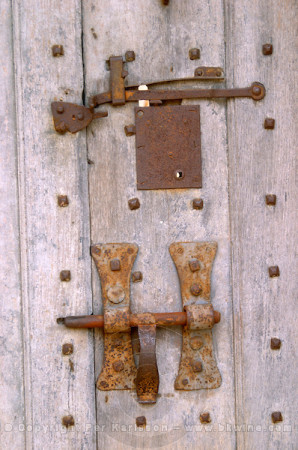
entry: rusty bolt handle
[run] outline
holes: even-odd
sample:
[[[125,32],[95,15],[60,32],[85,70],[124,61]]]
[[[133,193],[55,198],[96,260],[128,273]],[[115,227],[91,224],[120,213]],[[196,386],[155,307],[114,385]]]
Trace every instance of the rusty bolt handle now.
[[[104,315],[84,315],[82,316],[70,316],[62,318],[58,318],[57,321],[59,324],[63,324],[67,327],[72,328],[104,328]],[[171,313],[150,313],[154,318],[156,327],[181,325],[183,326],[187,325],[187,312],[173,312]],[[130,314],[130,327],[138,327],[142,325],[146,325],[143,319],[143,314]],[[213,310],[214,324],[219,323],[221,319],[221,315],[220,312]]]

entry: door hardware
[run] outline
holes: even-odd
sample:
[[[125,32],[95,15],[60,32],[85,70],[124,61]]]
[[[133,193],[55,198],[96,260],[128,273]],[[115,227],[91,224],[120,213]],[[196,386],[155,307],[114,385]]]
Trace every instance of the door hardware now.
[[[247,97],[257,101],[263,99],[265,95],[265,88],[261,83],[255,82],[249,87],[243,88],[238,88],[220,89],[216,88],[208,89],[188,89],[158,90],[150,89],[146,91],[139,91],[137,86],[125,86],[125,79],[128,73],[124,68],[123,56],[114,56],[109,58],[110,72],[110,90],[92,97],[89,103],[89,108],[71,103],[61,102],[53,102],[51,106],[56,131],[63,134],[67,131],[75,133],[87,127],[93,119],[108,116],[107,112],[102,112],[94,113],[94,108],[107,103],[112,103],[113,106],[119,106],[123,105],[127,102],[137,102],[141,100],[147,100],[153,102],[158,102],[189,99],[205,99]],[[178,81],[222,80],[223,72],[221,68],[201,67],[196,69],[194,78],[184,78],[177,80],[168,80],[146,83],[147,87],[162,83],[167,83]]]
[[[156,359],[156,327],[160,326],[183,325],[183,344],[179,371],[175,383],[175,389],[184,390],[209,389],[219,387],[222,381],[213,355],[212,334],[212,326],[220,321],[220,313],[214,310],[210,300],[210,280],[213,261],[216,253],[217,244],[213,242],[188,242],[171,244],[170,253],[178,272],[184,312],[130,314],[130,282],[132,268],[139,249],[135,244],[94,244],[90,250],[100,276],[104,315],[72,316],[58,319],[57,322],[72,328],[104,328],[104,358],[103,367],[97,381],[97,388],[101,390],[128,389],[136,388],[139,403],[155,403],[158,393],[159,377]],[[138,334],[140,345],[139,364],[137,369],[132,354],[131,327],[138,327]]]

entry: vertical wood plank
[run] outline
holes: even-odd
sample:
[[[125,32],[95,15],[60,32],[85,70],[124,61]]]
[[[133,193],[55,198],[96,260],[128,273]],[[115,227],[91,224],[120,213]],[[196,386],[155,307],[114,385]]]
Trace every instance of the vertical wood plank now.
[[[81,48],[81,2],[47,0],[40,3],[15,1],[13,5],[15,65],[16,73],[19,167],[20,213],[24,322],[25,358],[25,376],[27,447],[64,449],[69,448],[95,448],[94,358],[93,353],[92,333],[79,330],[68,330],[56,323],[56,317],[77,313],[79,309],[86,314],[92,311],[92,301],[90,281],[89,224],[86,144],[85,133],[61,136],[54,131],[50,107],[51,101],[60,99],[78,102],[83,94],[83,72]],[[52,57],[51,47],[55,44],[64,45],[64,56],[57,58]],[[57,197],[61,193],[69,196],[69,207],[58,208]],[[62,416],[73,415],[75,427],[66,428],[61,425]],[[73,343],[74,353],[68,356],[62,355],[61,348],[64,343]],[[59,278],[60,270],[71,270],[71,281],[62,283]]]
[[[295,91],[297,66],[294,48],[297,25],[297,9],[294,1],[284,1],[226,2],[226,30],[228,73],[229,82],[235,86],[248,84],[256,80],[265,84],[267,93],[263,101],[253,105],[247,100],[236,100],[228,105],[228,132],[230,175],[230,213],[233,247],[233,281],[237,407],[236,412],[239,427],[238,438],[238,448],[251,448],[285,449],[294,448],[295,414],[293,397],[297,391],[297,377],[294,369],[295,359],[295,325],[294,312],[296,295],[294,268],[295,236],[295,136],[297,129],[295,121]],[[282,342],[281,350],[270,350],[270,337],[280,338]],[[266,206],[265,194],[277,194],[277,206]],[[268,266],[279,265],[280,276],[275,278],[268,277]],[[275,130],[265,130],[263,124],[266,117],[275,118]],[[281,411],[284,421],[273,425],[271,418],[272,411]],[[273,54],[264,56],[261,49],[264,43],[273,43]]]
[[[1,125],[0,142],[0,257],[1,298],[0,303],[1,331],[0,362],[1,369],[0,376],[0,444],[1,448],[25,448],[24,432],[19,432],[19,424],[23,425],[24,417],[23,360],[21,298],[19,238],[18,205],[16,134],[15,105],[13,55],[12,22],[11,4],[8,0],[0,3],[1,24],[0,29],[0,39],[3,44],[1,52],[2,56],[0,64],[0,121]]]
[[[88,153],[91,161],[89,180],[92,242],[135,242],[140,248],[134,268],[143,272],[143,282],[132,285],[132,312],[157,311],[178,311],[182,309],[178,278],[167,247],[173,242],[216,240],[219,246],[212,277],[212,303],[222,314],[222,321],[214,331],[215,353],[223,379],[223,385],[217,390],[189,392],[174,391],[174,380],[177,373],[181,349],[181,329],[158,330],[157,343],[157,357],[160,374],[160,397],[155,407],[137,404],[135,392],[97,391],[98,419],[98,448],[122,449],[130,447],[198,448],[198,440],[202,448],[235,448],[235,436],[232,426],[234,422],[234,399],[232,337],[232,305],[230,297],[230,257],[226,138],[226,110],[224,101],[201,101],[203,189],[147,191],[136,191],[135,139],[124,136],[124,126],[134,122],[133,105],[129,104],[117,108],[106,105],[100,109],[109,111],[108,118],[93,122],[87,131]],[[129,73],[126,82],[140,84],[154,80],[191,76],[198,65],[224,66],[224,11],[222,1],[195,2],[174,0],[165,8],[159,0],[148,2],[144,0],[122,2],[111,0],[102,3],[84,2],[84,55],[87,96],[109,90],[109,75],[104,62],[112,55],[124,55],[127,50],[135,50],[136,59],[127,65]],[[96,332],[96,376],[100,372],[102,363],[103,337],[101,332]],[[93,282],[96,315],[102,311],[99,279],[94,269]],[[148,430],[143,432],[135,429],[136,417],[146,415]],[[212,422],[207,430],[199,421],[200,412],[210,411]],[[127,202],[132,197],[139,197],[141,208],[130,212]],[[194,47],[201,48],[201,60],[189,60],[188,51]],[[200,211],[192,210],[192,198],[204,198],[204,209]]]

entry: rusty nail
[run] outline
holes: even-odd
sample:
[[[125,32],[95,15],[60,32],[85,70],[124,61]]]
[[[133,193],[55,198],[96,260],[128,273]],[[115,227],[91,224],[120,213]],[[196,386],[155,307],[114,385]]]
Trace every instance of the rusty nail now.
[[[275,423],[283,421],[283,419],[282,415],[280,411],[276,411],[271,414],[272,422]]]
[[[119,259],[115,258],[115,259],[110,260],[110,269],[113,271],[117,271],[121,270],[121,264]]]
[[[272,194],[267,194],[265,198],[266,200],[266,204],[272,206],[276,205],[276,195]]]
[[[119,372],[123,370],[124,369],[124,365],[122,361],[115,361],[113,364],[113,369],[117,372]]]
[[[185,385],[187,385],[189,382],[190,381],[186,378],[182,380],[182,384]]]
[[[63,343],[62,350],[62,354],[65,355],[69,355],[73,353],[73,344],[69,343],[65,343],[64,345]]]
[[[278,338],[271,338],[271,342],[270,345],[272,350],[279,350],[281,347],[281,340]]]
[[[126,136],[131,136],[136,134],[136,129],[135,125],[128,125],[124,127],[124,129]]]
[[[204,344],[204,343],[203,339],[199,336],[193,336],[190,340],[190,345],[193,350],[196,350],[201,348]]]
[[[135,272],[133,272],[132,275],[132,282],[136,283],[137,282],[141,282],[143,278],[142,273],[143,272],[137,271]]]
[[[56,108],[57,112],[57,113],[62,114],[64,111],[64,107],[61,105],[60,105]]]
[[[211,418],[209,412],[204,413],[200,414],[200,422],[203,423],[209,423],[211,422]]]
[[[52,48],[52,55],[55,57],[59,56],[63,56],[64,54],[64,50],[62,45],[53,45]]]
[[[271,268],[270,266],[268,270],[269,272],[269,277],[279,277],[280,275],[279,267],[277,266],[271,266]]]
[[[264,121],[264,128],[267,129],[274,129],[275,127],[275,119],[271,118],[266,118]]]
[[[58,206],[61,207],[67,207],[69,204],[69,200],[67,195],[58,195],[57,202],[58,200]]]
[[[193,209],[199,210],[203,209],[203,200],[201,199],[193,199],[192,206],[193,204]]]
[[[136,418],[136,423],[137,427],[146,426],[146,417],[144,416],[140,416]]]
[[[222,75],[222,72],[219,70],[216,71],[216,76],[219,77]]]
[[[253,86],[252,91],[254,95],[259,95],[261,92],[261,88],[258,86]]]
[[[190,60],[195,60],[200,58],[200,50],[197,48],[193,48],[189,50],[189,56]]]
[[[199,296],[201,294],[202,290],[202,288],[196,283],[195,283],[191,285],[190,290],[191,294],[195,296]]]
[[[193,360],[192,363],[192,367],[194,372],[202,372],[203,368],[202,362],[198,360]]]
[[[198,259],[194,258],[190,260],[189,263],[190,270],[193,272],[195,272],[199,270],[200,270],[200,263]]]
[[[80,121],[84,119],[84,114],[81,112],[80,111],[77,115],[78,120],[80,120]]]
[[[62,419],[62,425],[66,427],[67,428],[71,426],[74,426],[75,422],[73,416],[71,415],[67,415],[69,416],[64,416]]]
[[[195,74],[195,76],[202,76],[203,75],[203,71],[200,69],[196,69]]]
[[[138,198],[133,198],[128,201],[128,205],[130,209],[131,210],[135,210],[139,208],[140,208],[140,203]]]
[[[62,270],[60,273],[60,280],[64,282],[67,282],[71,280],[71,272],[68,270]]]
[[[267,43],[262,46],[262,51],[263,55],[271,55],[273,52],[273,48],[272,44]]]
[[[131,62],[135,60],[135,52],[133,51],[127,51],[125,54],[125,59],[127,62]]]

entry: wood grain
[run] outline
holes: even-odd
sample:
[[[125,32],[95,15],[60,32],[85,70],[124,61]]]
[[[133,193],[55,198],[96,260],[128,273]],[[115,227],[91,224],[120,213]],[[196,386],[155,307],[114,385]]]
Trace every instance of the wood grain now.
[[[15,66],[16,71],[18,140],[20,207],[21,250],[23,295],[23,324],[25,347],[24,366],[25,370],[26,426],[26,448],[53,448],[58,449],[95,448],[94,360],[93,355],[92,333],[79,330],[68,330],[56,324],[56,318],[67,314],[90,313],[92,309],[90,282],[89,225],[86,146],[85,133],[61,136],[54,131],[50,106],[51,101],[61,99],[80,102],[83,89],[83,73],[81,47],[81,6],[79,1],[71,2],[44,1],[40,3],[15,1],[13,5]],[[55,44],[64,45],[64,57],[53,58],[51,48]],[[63,356],[61,352],[62,344],[72,342],[75,352],[70,356]],[[57,197],[61,193],[69,196],[69,207],[58,208]],[[67,415],[74,416],[75,427],[66,428],[61,425],[62,417]],[[65,269],[71,270],[71,281],[62,283],[58,274]]]
[[[297,4],[293,1],[259,2],[227,2],[226,15],[227,65],[228,83],[237,86],[257,80],[265,84],[267,95],[263,101],[252,105],[249,100],[236,100],[228,105],[229,182],[231,234],[233,245],[232,262],[235,336],[236,414],[239,429],[237,442],[240,449],[289,449],[295,447],[295,396],[297,392],[297,376],[295,370],[295,339],[297,339],[294,315],[295,305],[295,245],[296,241],[295,206],[295,161],[297,128],[295,118],[297,78],[297,63],[294,49],[297,24]],[[270,337],[279,337],[282,342],[281,350],[270,350]],[[272,426],[271,417],[272,411],[281,411],[284,421]],[[262,125],[266,117],[275,118],[275,130],[265,130]],[[280,277],[268,278],[268,266],[279,265]],[[266,206],[265,194],[277,194],[277,206]],[[266,43],[273,43],[273,55],[263,56],[262,45]],[[249,425],[253,427],[249,432]]]
[[[230,256],[225,101],[201,101],[201,115],[203,182],[203,189],[136,191],[135,140],[125,136],[124,126],[134,122],[133,104],[120,107],[104,106],[109,113],[108,118],[93,122],[87,131],[88,157],[93,161],[89,173],[91,233],[93,243],[120,242],[135,242],[140,248],[134,268],[143,272],[143,282],[132,285],[132,312],[157,312],[178,311],[182,309],[178,278],[167,247],[174,241],[217,241],[219,248],[212,277],[212,303],[222,314],[222,320],[214,332],[215,354],[224,382],[219,389],[190,392],[178,392],[174,390],[174,381],[177,374],[181,349],[181,329],[157,331],[157,358],[160,374],[160,397],[155,407],[137,404],[135,391],[97,392],[98,425],[106,428],[98,434],[98,447],[120,449],[135,447],[142,448],[198,448],[198,439],[203,448],[235,448],[235,432],[221,432],[219,424],[234,423],[234,395],[232,341],[232,305],[230,297]],[[109,74],[104,63],[110,56],[124,55],[127,50],[135,50],[136,60],[128,64],[128,82],[141,84],[145,81],[192,76],[197,65],[224,66],[224,36],[223,5],[221,1],[196,2],[172,0],[166,9],[159,1],[130,1],[122,2],[110,0],[103,3],[83,2],[84,30],[84,62],[86,78],[86,95],[90,96],[109,88]],[[95,315],[102,312],[99,278],[93,270],[93,290],[95,302]],[[102,334],[99,330],[96,334],[96,375],[101,371],[103,345]],[[213,429],[206,432],[199,419],[200,413],[210,411]],[[134,429],[137,416],[145,415],[150,430],[143,433]],[[202,55],[200,61],[189,61],[188,50],[199,46]],[[139,210],[130,211],[127,202],[132,197],[139,197],[141,206]],[[204,198],[204,210],[192,210],[192,198]]]
[[[0,396],[1,400],[0,407],[0,448],[24,448],[25,441],[23,433],[14,431],[24,416],[23,358],[22,320],[21,297],[19,239],[18,204],[16,130],[13,56],[12,20],[10,1],[3,1],[0,5],[0,15],[1,19],[0,34],[2,44],[0,67],[0,121],[1,125],[0,142],[0,274],[1,281],[0,314],[1,341],[0,350]]]

